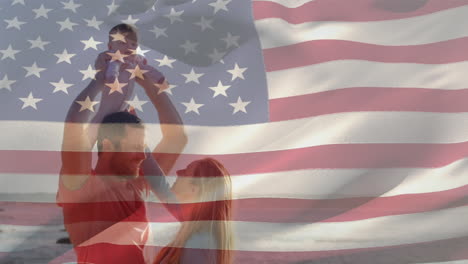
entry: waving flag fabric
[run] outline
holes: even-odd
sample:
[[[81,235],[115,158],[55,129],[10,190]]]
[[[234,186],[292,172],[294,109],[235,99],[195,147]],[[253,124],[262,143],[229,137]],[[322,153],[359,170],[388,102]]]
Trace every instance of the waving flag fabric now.
[[[190,141],[175,168],[181,167],[200,157],[211,156],[223,162],[233,176],[234,191],[235,263],[462,263],[468,261],[468,185],[468,123],[467,52],[468,1],[410,0],[281,0],[259,1],[236,0],[118,1],[60,1],[4,0],[1,5],[0,74],[0,125],[4,134],[0,139],[0,262],[24,261],[28,263],[60,263],[74,260],[65,257],[70,247],[54,244],[61,234],[61,212],[54,202],[60,164],[61,139],[66,111],[74,98],[89,82],[95,57],[106,49],[109,28],[121,22],[133,24],[139,29],[140,53],[166,75],[172,86],[168,92],[182,115]],[[178,226],[157,201],[149,205],[155,238],[153,246],[163,247]],[[142,89],[137,89],[132,101],[128,102],[148,124],[150,146],[160,139],[157,116]]]

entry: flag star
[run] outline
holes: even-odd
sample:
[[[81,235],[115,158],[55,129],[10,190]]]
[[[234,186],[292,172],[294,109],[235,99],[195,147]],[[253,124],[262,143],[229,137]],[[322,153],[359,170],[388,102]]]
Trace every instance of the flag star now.
[[[159,66],[162,67],[162,66],[166,66],[170,68],[173,68],[173,65],[172,64],[177,60],[173,59],[169,59],[169,57],[165,55],[164,54],[164,58],[162,59],[155,59],[155,61],[159,62]]]
[[[73,0],[71,0],[67,3],[63,2],[60,2],[65,6],[62,8],[70,10],[74,13],[76,13],[76,8],[80,7],[82,5],[80,4],[75,4]]]
[[[132,79],[136,77],[141,78],[139,79],[144,79],[144,78],[143,74],[147,72],[148,72],[148,70],[144,70],[140,69],[139,65],[137,64],[135,68],[133,69],[127,69],[127,71],[131,73],[130,79]]]
[[[0,80],[0,90],[2,89],[6,89],[10,91],[12,90],[10,86],[16,82],[16,80],[9,80],[7,75],[6,73],[2,80]]]
[[[98,50],[97,47],[97,45],[101,44],[104,42],[96,41],[95,41],[93,37],[89,37],[91,38],[88,40],[82,40],[81,42],[86,45],[85,46],[83,50],[87,50],[88,48],[92,48],[96,50]]]
[[[240,36],[233,36],[229,31],[227,37],[222,39],[222,40],[226,42],[226,49],[228,49],[232,46],[237,47],[239,47],[238,41],[239,41]]]
[[[139,100],[138,96],[136,94],[134,98],[134,99],[130,101],[130,100],[125,101],[128,105],[134,109],[136,109],[140,111],[141,112],[143,112],[142,106],[148,102],[149,101],[143,101]]]
[[[193,52],[194,53],[196,53],[196,47],[198,44],[199,43],[188,41],[190,40],[185,40],[187,41],[183,44],[179,46],[184,49],[186,55]]]
[[[183,22],[183,21],[180,16],[184,13],[184,10],[183,10],[176,12],[174,8],[171,8],[170,14],[163,15],[170,20],[170,24],[172,24],[177,21]]]
[[[228,85],[224,86],[221,81],[219,81],[217,86],[215,87],[209,87],[210,89],[214,91],[214,93],[213,98],[214,98],[219,95],[223,95],[223,96],[227,97],[226,90],[232,86]]]
[[[36,13],[36,15],[35,19],[37,19],[41,17],[43,17],[47,19],[48,19],[48,14],[46,14],[52,10],[53,9],[48,9],[44,8],[44,6],[45,5],[41,4],[40,8],[31,10]]]
[[[88,95],[84,101],[77,101],[75,102],[81,105],[79,112],[86,110],[91,110],[89,111],[94,112],[94,105],[98,104],[100,102],[96,101],[91,101],[90,97]]]
[[[223,64],[224,64],[224,62],[223,58],[226,54],[226,52],[219,52],[215,47],[214,52],[208,55],[211,59],[213,64],[219,61]]]
[[[4,21],[8,24],[6,28],[7,29],[12,28],[12,27],[17,29],[20,30],[21,30],[21,25],[26,24],[26,22],[19,21],[17,18],[17,17],[12,18],[14,19],[9,20],[5,19]]]
[[[214,7],[214,13],[215,15],[218,11],[223,10],[228,11],[227,5],[232,1],[230,0],[216,0],[216,1],[209,4],[210,6]]]
[[[116,61],[120,61],[124,63],[124,61],[125,63],[124,58],[130,55],[121,54],[120,50],[118,50],[114,53],[110,52],[105,53],[111,56],[111,62]]]
[[[168,36],[166,33],[167,28],[160,28],[156,26],[153,26],[153,29],[148,31],[155,33],[154,34],[156,39],[160,37],[161,36],[169,37]]]
[[[95,79],[95,75],[101,70],[97,70],[93,69],[91,65],[88,65],[88,68],[85,70],[80,70],[80,71],[83,75],[83,76],[82,80],[91,79]]]
[[[58,59],[57,64],[61,62],[66,62],[70,64],[71,64],[71,60],[70,59],[75,56],[77,55],[75,54],[69,54],[65,48],[64,51],[60,54],[53,54],[58,57]]]
[[[111,4],[109,5],[107,5],[108,10],[108,14],[107,14],[108,16],[112,13],[116,11],[119,7],[119,5],[116,5],[114,0],[113,0]]]
[[[31,45],[30,49],[37,48],[38,48],[44,51],[46,49],[43,47],[51,42],[46,41],[42,41],[41,37],[39,35],[38,38],[35,40],[29,40],[27,41],[31,43]]]
[[[238,112],[241,111],[245,113],[247,113],[246,109],[245,109],[247,105],[251,103],[251,101],[242,101],[241,97],[238,97],[238,98],[237,102],[233,103],[230,103],[231,106],[234,107],[233,111],[233,115],[234,114]]]
[[[190,112],[194,112],[200,115],[199,110],[197,110],[205,104],[198,104],[194,101],[193,96],[190,101],[191,102],[182,102],[182,104],[186,107],[185,114],[189,113]]]
[[[172,90],[173,89],[178,86],[176,85],[169,84],[169,85],[166,89],[162,90],[160,90],[159,89],[158,94],[160,94],[164,92],[168,93],[169,94],[173,95]]]
[[[89,20],[88,19],[84,19],[86,22],[88,27],[92,27],[98,29],[96,30],[100,30],[100,25],[104,22],[102,21],[98,21],[94,15],[93,18]]]
[[[61,27],[59,31],[61,32],[62,31],[65,29],[67,29],[71,31],[73,31],[73,26],[79,25],[76,23],[74,23],[69,20],[69,18],[67,18],[63,21],[57,21],[58,25],[59,23]]]
[[[67,94],[68,94],[68,90],[67,89],[72,86],[73,86],[73,84],[69,84],[65,83],[63,78],[61,78],[59,82],[50,82],[54,87],[53,93],[57,93],[55,92],[61,91]]]
[[[118,80],[118,78],[115,78],[114,83],[106,83],[105,85],[110,88],[109,94],[111,94],[115,92],[119,92],[119,93],[123,94],[122,88],[126,86],[129,83],[120,83]]]
[[[14,50],[10,44],[7,49],[4,50],[0,50],[0,51],[3,55],[1,59],[2,60],[7,59],[5,58],[10,58],[14,60],[16,60],[15,55],[16,54],[20,52],[20,50]]]
[[[238,78],[244,79],[245,80],[243,73],[249,68],[245,67],[247,68],[239,68],[238,64],[236,62],[234,69],[230,70],[227,71],[232,74],[232,80],[230,81],[233,81]]]
[[[137,18],[134,19],[130,14],[127,19],[121,21],[123,22],[123,23],[135,26],[135,24],[140,20]]]
[[[41,72],[47,69],[45,68],[41,68],[37,66],[36,62],[35,62],[29,67],[22,67],[27,70],[27,73],[25,77],[27,77],[31,75],[35,75],[35,76],[40,78],[40,72]]]
[[[33,97],[32,92],[30,92],[28,96],[28,97],[23,98],[19,98],[23,103],[22,109],[26,108],[27,107],[31,107],[37,110],[37,108],[36,103],[37,103],[43,100],[44,99],[38,98],[34,98],[34,95]]]
[[[136,50],[133,50],[131,49],[132,54],[134,55],[138,54],[137,55],[145,56],[146,53],[150,51],[151,50],[145,50],[141,49],[140,45],[139,47],[138,45]]]
[[[115,32],[117,33],[111,34],[109,35],[112,37],[112,41],[121,41],[125,43],[126,43],[125,34],[123,34],[119,31]]]
[[[194,69],[192,68],[190,73],[186,74],[182,74],[186,79],[185,83],[194,82],[200,84],[199,79],[201,77],[205,74],[202,73],[198,74],[194,72]]]
[[[196,25],[200,26],[202,32],[209,28],[210,29],[214,29],[212,25],[213,21],[213,19],[205,19],[204,15],[203,17],[202,15],[200,22],[193,23]]]
[[[18,4],[25,5],[25,4],[24,0],[13,0],[12,4],[10,5],[12,6],[16,4]]]

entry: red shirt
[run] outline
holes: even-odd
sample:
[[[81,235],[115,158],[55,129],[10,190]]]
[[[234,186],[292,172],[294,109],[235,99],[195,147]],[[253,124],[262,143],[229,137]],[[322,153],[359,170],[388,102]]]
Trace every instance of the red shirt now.
[[[146,183],[142,175],[135,179],[121,181],[113,177],[97,176],[94,170],[82,187],[76,190],[70,190],[64,186],[60,179],[57,197],[57,202],[63,209],[64,223],[75,249],[79,262],[99,264],[104,263],[122,264],[131,263],[144,263],[142,250],[148,236],[149,227],[146,212],[146,207],[143,198],[148,190]]]

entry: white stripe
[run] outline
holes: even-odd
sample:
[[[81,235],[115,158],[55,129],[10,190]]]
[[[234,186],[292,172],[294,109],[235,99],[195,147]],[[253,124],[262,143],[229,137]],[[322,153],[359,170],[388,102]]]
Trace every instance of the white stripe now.
[[[466,221],[468,214],[468,206],[423,213],[381,217],[363,220],[345,222],[323,223],[276,223],[254,222],[232,222],[234,230],[234,250],[279,252],[338,250],[392,246],[405,244],[418,243],[468,236],[468,228]],[[52,241],[49,237],[58,237],[61,226],[49,227],[44,230],[31,230],[31,227],[1,225],[3,232],[0,233],[0,252],[18,251],[41,246]],[[154,238],[150,243],[151,245],[164,246],[169,242],[179,227],[179,223],[152,223]],[[115,236],[115,232],[111,232],[113,236],[109,241],[104,234],[92,243],[103,242],[119,243],[119,238]],[[112,227],[118,229],[117,225],[122,223],[118,223]],[[123,225],[129,225],[126,221]],[[136,226],[143,223],[135,223]]]
[[[301,6],[309,2],[317,1],[315,0],[267,0],[269,1],[262,0],[252,0],[255,2],[271,2],[279,4],[288,8],[296,8]]]
[[[260,40],[263,49],[285,46],[308,41],[327,39],[344,40],[368,43],[372,44],[393,46],[410,45],[419,45],[449,40],[468,36],[468,32],[461,25],[468,25],[468,6],[464,6],[421,16],[403,19],[395,20],[364,22],[350,22],[328,21],[310,22],[298,24],[290,24],[282,19],[278,18],[270,18],[259,20],[255,22],[256,27]]]
[[[236,154],[294,149],[332,144],[369,143],[455,143],[468,141],[468,113],[430,113],[408,112],[352,112],[326,115],[308,118],[260,124],[226,127],[216,127],[186,126],[189,141],[183,153],[190,154],[214,155],[223,154]],[[0,150],[27,150],[60,151],[63,131],[63,127],[60,123],[44,122],[29,122],[1,121],[0,126],[4,134],[0,138]],[[150,147],[154,147],[161,137],[159,125],[147,125],[147,141]]]
[[[421,263],[416,263],[419,264],[467,264],[468,262],[468,260],[457,260],[455,261],[439,262],[433,262],[427,263],[429,262]]]
[[[406,168],[396,169],[336,169],[304,170],[257,174],[252,174],[232,177],[233,199],[258,198],[284,198],[307,199],[331,199],[361,197],[388,197],[407,194],[415,194],[445,191],[468,185],[468,159],[464,159],[441,168],[421,169],[410,169]],[[58,184],[58,175],[32,174],[0,174],[0,201],[47,202],[55,203],[55,195]],[[167,176],[169,182],[174,182],[175,176]],[[33,193],[49,193],[43,195]]]
[[[270,99],[282,98],[335,90],[344,88],[361,87],[419,88],[453,90],[467,89],[468,75],[464,74],[468,71],[468,62],[462,62],[438,65],[432,65],[408,63],[391,63],[375,62],[355,60],[346,60],[342,61],[334,61],[266,73]]]

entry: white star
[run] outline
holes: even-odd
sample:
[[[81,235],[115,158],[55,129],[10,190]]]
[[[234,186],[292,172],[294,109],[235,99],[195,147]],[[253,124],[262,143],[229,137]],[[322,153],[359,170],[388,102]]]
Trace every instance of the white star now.
[[[36,103],[37,103],[43,100],[43,99],[38,98],[34,98],[32,94],[32,92],[30,92],[28,96],[28,97],[23,98],[19,98],[23,103],[22,109],[26,108],[27,107],[31,107],[37,110],[37,108]]]
[[[224,64],[224,62],[223,58],[226,54],[226,52],[219,52],[215,47],[214,52],[208,55],[211,59],[213,64],[219,61],[220,62],[223,64]]]
[[[81,105],[81,107],[79,111],[80,112],[87,109],[87,110],[91,110],[89,111],[94,112],[94,105],[98,104],[100,102],[96,101],[91,101],[90,97],[88,95],[84,101],[77,101],[75,102]]]
[[[110,52],[105,53],[111,56],[111,62],[116,61],[121,61],[122,63],[126,62],[124,60],[124,58],[130,55],[121,54],[120,50],[118,50],[114,53]]]
[[[58,59],[57,64],[61,62],[66,62],[70,64],[71,64],[71,58],[77,55],[75,54],[69,54],[65,48],[64,51],[60,54],[53,54],[58,57]]]
[[[139,100],[138,96],[136,94],[134,98],[132,101],[127,100],[125,102],[134,109],[136,109],[142,112],[143,112],[142,106],[148,102],[149,101],[143,101]]]
[[[101,70],[97,70],[93,69],[91,65],[88,65],[88,68],[85,70],[80,70],[80,71],[83,75],[83,76],[82,80],[91,79],[95,79],[95,75]]]
[[[12,90],[10,86],[16,82],[16,80],[9,80],[7,75],[6,73],[2,80],[0,80],[0,90],[2,89],[6,89],[10,91]]]
[[[137,64],[135,68],[133,69],[127,69],[127,71],[131,73],[130,79],[132,79],[136,77],[141,78],[139,79],[144,79],[144,78],[143,74],[147,72],[148,72],[148,70],[144,70],[140,69],[139,65]]]
[[[118,80],[118,78],[115,78],[114,83],[106,83],[105,85],[110,88],[109,94],[111,94],[115,92],[120,92],[118,93],[123,94],[122,88],[126,86],[129,83],[120,83]]]
[[[205,104],[199,104],[195,103],[194,98],[193,100],[193,96],[190,101],[191,102],[182,102],[182,103],[186,108],[185,113],[194,112],[200,115],[199,110],[197,110]]]
[[[16,60],[15,55],[16,54],[20,52],[20,50],[16,50],[12,49],[11,43],[6,50],[0,50],[0,51],[3,55],[1,59],[2,60],[6,58],[10,58],[14,60]]]
[[[127,19],[121,21],[123,22],[123,23],[135,26],[135,24],[140,20],[137,18],[133,19],[131,15],[129,15]]]
[[[172,24],[177,21],[183,22],[183,21],[180,16],[184,13],[184,10],[183,10],[176,12],[174,8],[171,8],[170,14],[167,14],[163,16],[166,17],[169,19],[170,19],[170,24]]]
[[[156,26],[153,26],[153,29],[148,31],[155,33],[154,34],[156,39],[160,37],[161,36],[169,37],[168,36],[166,33],[167,28],[160,28]]]
[[[13,0],[12,4],[10,5],[12,6],[16,4],[18,4],[25,5],[25,4],[24,0]]]
[[[90,39],[86,41],[87,40],[83,40],[81,41],[84,45],[85,43],[85,46],[83,50],[87,50],[88,48],[92,48],[96,50],[98,50],[97,47],[97,45],[101,44],[104,42],[96,41],[95,41],[93,37],[90,37]]]
[[[76,13],[76,8],[77,8],[81,6],[81,4],[75,4],[73,0],[71,0],[67,3],[61,2],[64,6],[63,8],[65,9],[69,9],[70,10],[74,13]]]
[[[205,74],[202,73],[200,74],[195,73],[193,68],[192,68],[190,73],[186,74],[182,74],[186,79],[185,83],[194,82],[200,84],[199,80],[198,79]]]
[[[72,86],[73,86],[73,84],[69,84],[65,83],[63,78],[61,78],[59,82],[50,82],[54,87],[53,93],[57,93],[55,92],[61,91],[67,94],[68,94],[68,90],[67,89]]]
[[[185,40],[187,41],[183,44],[179,46],[184,49],[186,55],[190,53],[196,53],[196,47],[198,44],[199,43],[188,41],[190,40]]]
[[[62,31],[65,29],[67,29],[71,31],[73,31],[73,26],[79,25],[76,23],[74,23],[69,20],[69,18],[67,18],[63,21],[59,22],[56,23],[60,24],[61,27],[59,31],[61,32]]]
[[[112,37],[112,41],[121,41],[125,43],[126,43],[125,34],[123,34],[119,31],[118,31],[115,33],[109,35]]]
[[[6,28],[7,29],[14,27],[15,28],[19,30],[21,30],[21,25],[26,24],[26,22],[18,21],[17,17],[12,18],[14,19],[9,20],[5,19],[4,21],[8,24]]]
[[[42,41],[41,37],[39,35],[38,38],[35,40],[28,40],[31,44],[31,45],[30,49],[37,48],[38,48],[44,51],[46,49],[43,47],[51,42],[46,41]]]
[[[248,101],[243,102],[241,98],[242,97],[238,97],[238,98],[237,102],[233,103],[229,103],[233,108],[234,106],[233,113],[234,114],[240,111],[247,113],[245,107],[252,102]]]
[[[137,54],[143,56],[145,56],[146,53],[150,51],[151,50],[145,50],[141,49],[140,45],[139,47],[138,45],[136,50],[132,50],[131,48],[131,51],[133,55]]]
[[[224,86],[221,81],[219,81],[217,86],[215,87],[210,87],[208,88],[214,91],[213,99],[214,98],[219,95],[223,95],[223,96],[227,97],[226,90],[232,86],[228,85]]]
[[[47,19],[48,19],[48,14],[46,14],[52,10],[53,9],[48,9],[44,8],[44,6],[45,5],[41,4],[40,8],[31,10],[36,13],[36,15],[35,19],[37,19],[41,17],[43,17]]]
[[[100,30],[100,25],[104,22],[102,21],[98,21],[94,15],[93,18],[89,20],[88,19],[84,19],[86,22],[88,27],[92,27],[98,29],[96,30]]]
[[[107,5],[108,10],[108,14],[107,14],[108,16],[112,13],[116,11],[119,7],[119,5],[116,5],[114,0],[113,0],[111,4],[109,5]]]
[[[232,74],[232,81],[233,81],[238,78],[244,79],[245,80],[243,73],[249,68],[245,67],[247,68],[239,68],[238,64],[236,62],[234,69],[230,70],[227,71]]]
[[[34,62],[32,66],[28,67],[22,67],[27,70],[26,78],[27,77],[31,75],[35,75],[35,76],[40,78],[40,72],[41,72],[47,69],[45,68],[41,68],[37,66],[36,62]]]
[[[164,54],[164,58],[162,59],[155,59],[155,61],[159,62],[159,67],[166,66],[170,68],[173,68],[173,65],[172,64],[177,60],[173,59],[169,59],[169,57],[165,55]]]
[[[215,0],[217,1],[209,4],[209,5],[213,7],[214,7],[214,13],[215,15],[218,11],[223,10],[228,11],[227,4],[228,4],[232,1],[230,0]]]
[[[205,19],[204,15],[203,17],[202,15],[200,22],[193,23],[201,27],[201,31],[203,32],[207,29],[214,29],[212,25],[213,21],[213,19]]]
[[[222,39],[222,40],[226,42],[226,49],[228,49],[232,46],[237,47],[239,47],[238,41],[239,41],[240,36],[233,36],[229,31],[227,37]]]
[[[168,93],[169,94],[173,95],[172,90],[173,89],[178,86],[176,85],[169,84],[169,85],[166,89],[162,90],[160,90],[159,89],[158,94],[160,94],[164,92]]]

